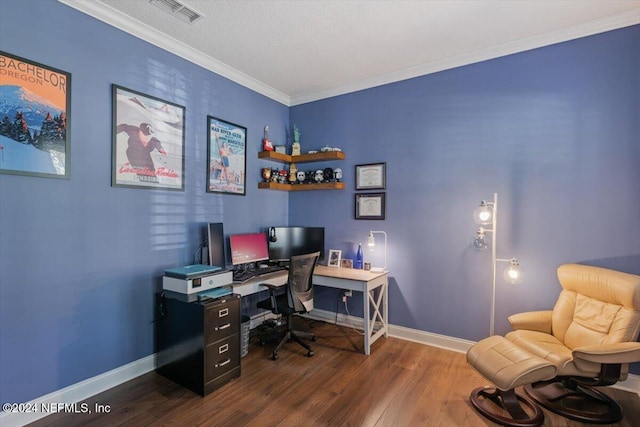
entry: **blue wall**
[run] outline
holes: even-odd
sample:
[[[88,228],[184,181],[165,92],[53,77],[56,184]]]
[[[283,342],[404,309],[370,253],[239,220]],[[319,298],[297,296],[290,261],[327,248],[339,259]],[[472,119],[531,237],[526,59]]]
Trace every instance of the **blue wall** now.
[[[72,73],[71,146],[71,180],[64,180],[5,175],[0,176],[0,402],[24,402],[153,354],[153,293],[161,287],[160,277],[165,268],[193,263],[193,254],[201,243],[204,223],[224,222],[225,234],[259,230],[267,224],[286,223],[288,214],[287,193],[258,191],[259,170],[263,162],[257,159],[264,127],[269,124],[274,141],[284,141],[289,112],[287,107],[54,1],[3,1],[0,5],[0,49]],[[116,188],[111,188],[111,87],[113,83],[186,106],[185,158],[185,192]],[[248,127],[247,197],[205,193],[208,114]]]
[[[164,268],[191,263],[205,223],[223,221],[226,234],[257,230],[269,225],[325,225],[328,248],[342,249],[347,257],[370,228],[389,232],[390,316],[392,324],[476,341],[488,334],[490,289],[490,254],[473,252],[468,246],[476,227],[470,216],[480,200],[500,193],[499,257],[518,256],[526,272],[526,282],[517,287],[498,282],[496,332],[507,331],[506,316],[519,311],[550,308],[559,292],[554,269],[563,262],[585,262],[640,274],[640,26],[633,27],[292,108],[282,105],[54,1],[5,0],[0,3],[0,49],[72,73],[72,160],[70,181],[0,174],[0,401],[26,401],[153,354],[153,296]],[[110,187],[111,149],[111,90],[112,82],[186,106],[186,169],[184,193]],[[269,124],[274,141],[284,141],[289,122],[301,127],[303,151],[337,145],[347,153],[347,161],[326,164],[344,169],[346,191],[284,193],[256,190],[260,167],[272,165],[256,159],[263,127]],[[247,197],[205,193],[206,118],[209,114],[248,127]],[[387,162],[387,219],[383,221],[353,221],[354,164]],[[318,290],[320,307],[335,310],[335,292]],[[362,312],[353,298],[351,312]]]
[[[391,324],[472,340],[481,339],[489,334],[491,286],[490,251],[479,253],[469,247],[476,228],[471,215],[481,199],[491,200],[495,191],[499,194],[498,258],[518,257],[526,275],[522,285],[508,285],[498,276],[496,304],[496,334],[509,331],[507,316],[516,312],[552,308],[560,289],[554,272],[559,264],[570,262],[587,263],[640,274],[640,25],[291,108],[290,120],[303,130],[302,147],[339,146],[348,154],[343,166],[347,191],[320,194],[296,193],[289,198],[290,223],[326,225],[330,247],[352,254],[358,242],[364,242],[369,229],[386,231],[389,236],[389,269],[392,276],[389,307]],[[386,221],[354,221],[354,164],[387,162]],[[335,308],[337,292],[318,290],[325,308]]]

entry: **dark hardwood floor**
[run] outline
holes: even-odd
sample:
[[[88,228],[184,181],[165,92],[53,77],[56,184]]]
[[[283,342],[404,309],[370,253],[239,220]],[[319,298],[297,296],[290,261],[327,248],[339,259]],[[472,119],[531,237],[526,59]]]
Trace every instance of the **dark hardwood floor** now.
[[[466,355],[393,338],[383,338],[374,344],[369,358],[362,351],[362,337],[351,329],[311,320],[299,319],[300,329],[313,329],[319,340],[313,344],[315,355],[308,359],[304,349],[294,343],[288,343],[280,352],[280,359],[274,362],[268,357],[272,346],[260,347],[253,336],[247,357],[242,359],[242,376],[203,398],[153,372],[149,373],[88,399],[85,403],[109,405],[111,412],[103,414],[56,414],[37,421],[32,426],[248,426],[429,426],[452,427],[495,425],[476,414],[468,401],[469,392],[474,388],[488,383],[466,364]],[[613,389],[607,389],[607,393],[620,402],[624,411],[624,419],[614,426],[640,426],[640,395]],[[580,426],[585,425],[545,411],[545,426]]]

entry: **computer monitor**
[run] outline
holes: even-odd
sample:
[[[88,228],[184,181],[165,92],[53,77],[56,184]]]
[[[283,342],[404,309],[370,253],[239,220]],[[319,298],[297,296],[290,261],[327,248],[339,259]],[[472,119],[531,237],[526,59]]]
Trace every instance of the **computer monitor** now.
[[[230,246],[232,262],[233,266],[237,265],[251,263],[259,261],[268,260],[269,256],[266,233],[252,233],[250,234],[238,234],[230,236]]]
[[[320,252],[320,260],[324,259],[324,227],[271,227],[269,230],[269,260],[281,262],[290,260],[291,256],[306,254],[316,252]]]
[[[208,264],[212,266],[218,266],[224,268],[226,264],[225,261],[224,234],[223,227],[223,223],[209,223],[207,226],[207,237],[206,235],[208,254],[202,259],[208,261]]]

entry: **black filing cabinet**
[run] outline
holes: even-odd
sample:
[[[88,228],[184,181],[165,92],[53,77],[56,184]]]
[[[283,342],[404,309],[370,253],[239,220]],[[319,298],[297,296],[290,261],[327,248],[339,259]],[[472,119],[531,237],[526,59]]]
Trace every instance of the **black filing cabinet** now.
[[[156,333],[157,355],[157,372],[183,386],[203,396],[219,388],[231,380],[240,376],[241,371],[240,358],[240,295],[231,294],[220,298],[193,302],[188,302],[164,295],[158,295],[158,317]]]

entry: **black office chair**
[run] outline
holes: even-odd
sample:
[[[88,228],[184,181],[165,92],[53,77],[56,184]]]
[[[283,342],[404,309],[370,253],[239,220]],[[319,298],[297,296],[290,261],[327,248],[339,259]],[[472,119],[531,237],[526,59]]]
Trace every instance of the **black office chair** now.
[[[316,338],[313,333],[298,331],[293,331],[292,322],[293,315],[305,313],[313,309],[313,288],[312,277],[320,252],[290,257],[290,262],[288,280],[285,294],[275,294],[279,286],[264,284],[270,290],[270,298],[257,303],[257,307],[270,311],[275,314],[282,314],[286,319],[286,333],[272,353],[272,359],[277,361],[280,348],[289,340],[294,340],[308,351],[307,356],[310,357],[314,354],[310,346],[301,339],[305,338],[315,342]]]

